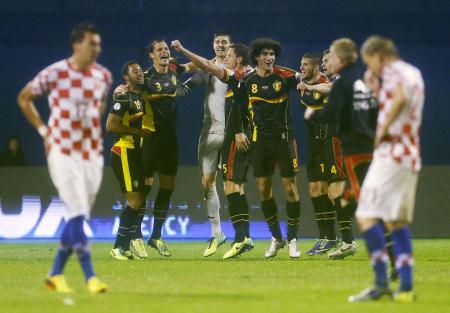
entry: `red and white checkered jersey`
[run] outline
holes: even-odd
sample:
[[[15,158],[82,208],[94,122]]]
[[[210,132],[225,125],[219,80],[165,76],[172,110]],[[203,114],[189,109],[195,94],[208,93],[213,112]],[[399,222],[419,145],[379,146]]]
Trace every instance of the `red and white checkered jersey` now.
[[[377,134],[386,122],[388,112],[390,112],[393,105],[393,94],[395,89],[400,85],[406,98],[406,102],[398,117],[394,121],[389,128],[388,132],[390,139],[382,143],[375,151],[375,156],[390,157],[396,162],[415,171],[419,171],[421,167],[421,160],[419,134],[422,118],[422,113],[424,102],[424,82],[420,71],[415,67],[401,60],[397,60],[386,65],[383,70],[382,77],[382,86],[379,95],[379,101],[380,109],[378,117]]]
[[[29,84],[34,95],[39,96],[47,94],[50,108],[50,114],[48,122],[49,132],[49,139],[52,149],[57,148],[63,153],[88,160],[102,155],[103,145],[101,127],[101,110],[102,102],[107,94],[112,83],[112,75],[106,68],[96,63],[90,66],[88,70],[82,72],[75,70],[70,66],[69,61],[65,59],[49,66],[40,72]]]

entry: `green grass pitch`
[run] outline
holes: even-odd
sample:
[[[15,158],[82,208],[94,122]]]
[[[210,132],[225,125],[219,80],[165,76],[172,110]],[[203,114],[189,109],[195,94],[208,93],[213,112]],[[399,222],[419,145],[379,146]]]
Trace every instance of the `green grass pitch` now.
[[[223,312],[230,313],[303,312],[307,313],[324,312],[336,313],[341,312],[376,313],[387,312],[431,312],[435,313],[450,312],[450,240],[415,240],[415,283],[418,300],[412,304],[400,304],[385,300],[374,303],[347,303],[347,296],[371,285],[372,275],[365,249],[361,241],[359,254],[345,260],[335,261],[328,260],[324,257],[308,257],[303,254],[299,260],[290,260],[285,249],[275,258],[267,260],[263,256],[269,241],[256,241],[255,249],[236,260],[222,261],[222,257],[229,245],[220,247],[217,254],[209,258],[201,257],[206,244],[198,242],[169,242],[173,257],[166,259],[159,257],[153,249],[148,260],[116,261],[109,257],[110,243],[92,243],[94,265],[98,276],[109,285],[108,293],[100,295],[90,295],[84,287],[81,270],[74,257],[69,261],[66,271],[66,277],[70,285],[76,292],[69,296],[58,294],[44,288],[43,281],[51,263],[57,243],[31,243],[24,244],[0,243],[0,313],[27,312],[81,312],[85,313],[116,312],[171,312],[184,313]],[[300,245],[303,252],[312,245],[312,241],[303,240]]]

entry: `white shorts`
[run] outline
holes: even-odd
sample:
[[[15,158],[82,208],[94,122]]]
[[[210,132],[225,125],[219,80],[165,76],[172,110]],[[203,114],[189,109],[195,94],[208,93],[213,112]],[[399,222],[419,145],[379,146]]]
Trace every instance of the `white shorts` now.
[[[54,147],[47,156],[48,167],[51,178],[58,192],[58,195],[65,205],[66,209],[66,218],[69,219],[82,215],[89,219],[91,210],[93,206],[96,196],[101,184],[103,172],[103,157],[99,157],[93,160],[85,160],[63,154]]]
[[[201,132],[199,139],[198,148],[198,153],[199,165],[202,175],[207,174],[216,173],[219,168],[220,160],[220,154],[223,144],[224,138],[224,134],[212,133],[205,133]]]
[[[362,186],[358,207],[356,213],[356,218],[375,219],[381,219],[386,222],[400,221],[410,223],[412,222],[415,203],[415,198],[418,179],[418,173],[396,163],[390,159],[377,157],[373,159]]]

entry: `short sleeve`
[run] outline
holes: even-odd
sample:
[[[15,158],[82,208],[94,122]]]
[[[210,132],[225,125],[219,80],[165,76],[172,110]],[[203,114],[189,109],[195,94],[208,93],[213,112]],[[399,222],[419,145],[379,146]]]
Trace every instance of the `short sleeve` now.
[[[52,82],[56,82],[54,76],[56,75],[56,71],[51,69],[49,66],[38,73],[35,78],[28,83],[28,86],[31,87],[32,94],[36,96],[41,96],[45,95],[49,93],[51,88]]]
[[[131,99],[128,93],[120,93],[122,94],[115,95],[113,98],[113,104],[110,110],[110,113],[118,116],[122,118],[127,111],[129,110],[130,104]]]

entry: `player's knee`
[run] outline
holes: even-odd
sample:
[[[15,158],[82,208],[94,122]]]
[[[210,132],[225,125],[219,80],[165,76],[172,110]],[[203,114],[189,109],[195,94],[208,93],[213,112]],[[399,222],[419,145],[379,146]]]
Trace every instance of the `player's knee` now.
[[[152,177],[146,177],[145,180],[145,186],[146,184],[147,188],[152,188],[150,187],[154,184],[153,183],[154,178]]]
[[[328,191],[327,188],[327,184],[324,182],[312,182],[310,183],[309,184],[309,193],[310,197],[318,197],[322,195],[326,195]]]
[[[337,182],[330,184],[330,186],[328,188],[328,194],[330,198],[331,199],[333,200],[343,195],[344,194],[345,186],[345,182],[343,182],[339,181],[341,182]]]
[[[232,193],[239,192],[240,192],[240,185],[237,184],[231,181],[226,181],[224,184],[224,191],[225,195],[228,195]]]
[[[214,187],[215,185],[215,176],[209,175],[211,174],[204,174],[202,177],[202,185],[203,189],[209,189]]]
[[[374,226],[374,225],[378,223],[378,221],[374,219],[361,218],[357,218],[357,223],[359,228],[361,232],[365,232]]]
[[[285,193],[286,199],[290,202],[294,202],[299,200],[299,196],[298,189],[296,183],[292,182],[293,183],[286,184],[285,187]]]

